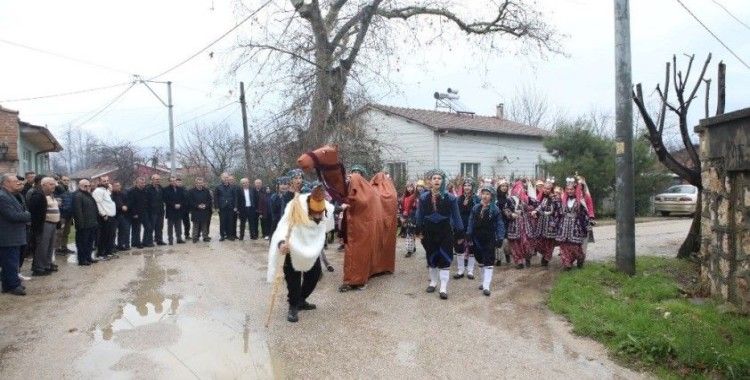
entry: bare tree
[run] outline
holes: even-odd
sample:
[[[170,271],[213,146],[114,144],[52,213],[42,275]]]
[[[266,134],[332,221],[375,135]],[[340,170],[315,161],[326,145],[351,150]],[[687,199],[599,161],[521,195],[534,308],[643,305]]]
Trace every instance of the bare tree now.
[[[59,173],[65,173],[69,174],[78,170],[88,168],[94,165],[95,153],[98,147],[101,143],[92,133],[78,127],[67,126],[60,135],[65,151],[58,153],[51,154],[51,165],[54,172]]]
[[[676,56],[672,56],[672,62],[666,62],[664,89],[657,85],[656,89],[661,101],[661,108],[655,120],[646,108],[641,84],[636,85],[632,95],[635,103],[647,128],[649,140],[659,160],[670,170],[689,183],[702,189],[701,176],[701,165],[697,151],[691,139],[687,118],[690,105],[697,97],[697,92],[702,84],[706,83],[705,116],[709,116],[708,104],[709,100],[710,81],[703,80],[711,58],[711,54],[709,54],[695,83],[690,90],[687,86],[695,56],[691,55],[683,78],[683,71],[677,71],[677,63]],[[671,111],[677,117],[680,137],[689,157],[689,162],[685,164],[679,162],[667,148],[664,135],[667,111]],[[678,258],[693,258],[700,249],[700,231],[702,203],[699,191],[696,212],[689,233],[678,251]],[[718,97],[716,115],[724,114],[725,86],[725,66],[721,61],[718,66]],[[677,104],[671,102],[669,93],[670,81],[673,86]]]
[[[136,164],[145,162],[144,158],[142,157],[138,148],[130,142],[115,142],[113,143],[100,143],[97,147],[92,156],[92,164],[95,166],[115,166],[117,169],[117,179],[124,184],[129,184],[133,183],[136,177]]]
[[[224,172],[228,172],[240,166],[243,146],[242,139],[237,133],[232,132],[228,125],[224,124],[201,125],[196,124],[188,130],[181,142],[177,155],[183,167],[192,168],[209,168],[212,175],[217,179]]]
[[[232,69],[236,71],[250,62],[259,69],[255,77],[267,77],[266,81],[257,84],[277,87],[284,82],[288,108],[304,112],[306,129],[303,144],[307,149],[329,141],[339,126],[345,124],[354,108],[349,83],[353,79],[362,90],[384,76],[398,58],[394,47],[401,42],[413,49],[419,46],[420,41],[428,43],[438,40],[450,42],[457,40],[456,36],[447,36],[449,28],[474,38],[475,44],[490,52],[501,50],[501,38],[508,37],[530,44],[541,51],[559,51],[555,32],[542,19],[540,13],[521,1],[501,0],[487,0],[484,7],[475,6],[475,13],[485,17],[490,9],[492,15],[485,20],[470,20],[472,16],[459,14],[464,8],[449,0],[377,0],[361,1],[339,0],[277,0],[272,3],[266,22],[255,20],[256,29],[250,38],[243,39],[238,46],[242,53]],[[268,77],[260,72],[273,74]]]
[[[518,89],[508,105],[508,118],[519,123],[535,127],[544,128],[550,128],[555,120],[551,120],[552,112],[547,96],[538,89],[532,85],[526,85]]]

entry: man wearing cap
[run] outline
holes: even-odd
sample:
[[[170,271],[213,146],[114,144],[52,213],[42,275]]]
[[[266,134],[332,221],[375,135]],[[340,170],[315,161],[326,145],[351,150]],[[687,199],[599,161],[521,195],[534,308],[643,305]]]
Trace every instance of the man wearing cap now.
[[[310,194],[297,194],[292,201],[288,204],[272,238],[268,255],[269,259],[267,279],[270,283],[275,280],[277,268],[277,264],[280,254],[284,256],[283,269],[284,277],[287,285],[289,309],[287,317],[288,322],[298,322],[298,311],[316,309],[315,305],[307,302],[307,298],[311,295],[321,275],[320,254],[323,249],[329,224],[327,219],[333,217],[333,206],[325,200],[325,191],[322,184],[318,183],[313,184]]]

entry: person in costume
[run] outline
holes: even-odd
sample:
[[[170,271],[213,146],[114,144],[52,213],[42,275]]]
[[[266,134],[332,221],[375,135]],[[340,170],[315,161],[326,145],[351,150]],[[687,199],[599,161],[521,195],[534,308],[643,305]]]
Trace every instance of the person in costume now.
[[[588,235],[589,219],[589,215],[581,186],[574,183],[568,183],[561,199],[561,211],[560,222],[557,234],[556,239],[560,247],[560,255],[562,264],[565,270],[571,270],[574,261],[579,269],[584,265],[585,257],[585,253],[582,246]]]
[[[455,248],[457,267],[457,272],[452,278],[457,279],[463,278],[465,275],[470,279],[474,279],[474,271],[476,260],[473,247],[469,246],[468,241],[461,244],[457,244]],[[474,190],[475,184],[471,178],[465,178],[463,182],[462,191],[462,195],[458,197],[457,201],[463,226],[468,226],[470,215],[475,205],[479,204],[479,199],[475,194]]]
[[[416,251],[415,236],[414,232],[417,203],[418,194],[416,193],[416,189],[414,183],[408,183],[402,201],[401,219],[403,228],[405,232],[405,238],[406,252],[405,257],[411,257]]]
[[[472,208],[466,231],[466,239],[473,250],[476,258],[482,268],[482,283],[479,287],[485,296],[491,295],[490,287],[493,273],[493,265],[495,261],[495,248],[498,241],[502,241],[505,235],[505,225],[501,211],[495,202],[495,190],[491,186],[484,186],[480,191],[480,201]]]
[[[498,246],[500,253],[504,255],[507,264],[511,264],[511,257],[507,235],[507,233],[509,218],[504,211],[508,203],[510,194],[508,181],[504,178],[501,178],[498,182],[497,193],[497,200],[496,202],[497,206],[501,211],[504,224],[505,235],[502,241],[498,241]],[[502,266],[502,261],[501,256],[497,256],[495,266]]]
[[[416,215],[417,229],[422,235],[421,241],[426,253],[430,282],[425,292],[430,293],[435,292],[439,280],[440,288],[439,295],[442,300],[448,299],[447,287],[450,276],[450,268],[452,260],[452,252],[454,240],[459,244],[463,243],[464,238],[463,234],[464,230],[457,202],[455,197],[446,192],[446,173],[438,169],[429,173],[430,190],[421,195]]]
[[[552,258],[553,253],[556,242],[558,222],[558,218],[560,207],[560,202],[553,197],[554,191],[554,181],[550,179],[546,181],[545,185],[541,192],[541,198],[536,208],[530,213],[535,217],[534,246],[535,251],[541,253],[541,266],[547,267]]]
[[[367,179],[368,175],[367,171],[364,167],[364,166],[357,164],[353,164],[350,170],[350,174],[352,173],[356,173],[360,174],[363,178]]]
[[[336,271],[327,258],[325,251],[327,247],[328,233],[335,229],[335,221],[333,215],[335,214],[335,209],[333,214],[331,214],[332,216],[326,219],[327,226],[326,231],[327,231],[326,240],[324,243],[324,248],[320,254],[320,259],[322,263],[330,273]],[[300,193],[303,194],[308,194],[312,192],[313,188],[319,185],[318,181],[310,183],[303,183]],[[325,200],[330,203],[330,198],[324,190]]]
[[[325,242],[326,234],[329,225],[328,220],[333,214],[333,206],[325,200],[325,191],[322,184],[316,183],[309,194],[297,194],[294,198],[286,207],[283,215],[272,238],[268,255],[268,263],[267,281],[272,282],[276,276],[277,262],[283,255],[283,273],[287,285],[289,309],[287,317],[288,322],[298,322],[298,311],[316,309],[316,305],[306,301],[315,288],[321,276],[320,256]]]
[[[530,235],[532,232],[532,227],[529,218],[529,198],[524,187],[524,183],[520,180],[515,182],[508,202],[504,211],[509,220],[507,228],[507,234],[509,242],[510,251],[517,269],[522,269],[525,267],[530,267],[531,261]]]

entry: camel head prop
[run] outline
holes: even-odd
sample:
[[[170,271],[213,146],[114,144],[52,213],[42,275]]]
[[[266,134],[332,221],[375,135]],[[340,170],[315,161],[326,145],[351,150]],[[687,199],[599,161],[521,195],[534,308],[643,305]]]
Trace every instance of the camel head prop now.
[[[338,145],[325,145],[325,146],[303,154],[298,158],[297,163],[298,167],[307,173],[315,172],[318,176],[320,181],[325,185],[328,192],[335,200],[340,201],[346,197],[348,191],[346,182],[344,165],[339,161],[338,149]]]

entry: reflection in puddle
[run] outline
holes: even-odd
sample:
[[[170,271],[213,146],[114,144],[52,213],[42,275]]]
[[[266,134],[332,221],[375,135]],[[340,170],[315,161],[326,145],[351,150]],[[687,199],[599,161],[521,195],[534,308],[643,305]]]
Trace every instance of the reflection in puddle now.
[[[126,378],[273,378],[274,374],[267,344],[259,324],[254,328],[249,315],[226,310],[210,308],[193,298],[176,295],[164,296],[160,288],[173,276],[179,274],[174,270],[164,270],[158,263],[159,258],[146,256],[139,280],[130,284],[132,295],[131,302],[120,305],[107,323],[94,327],[92,347],[76,362],[76,369],[80,377],[113,379]]]

